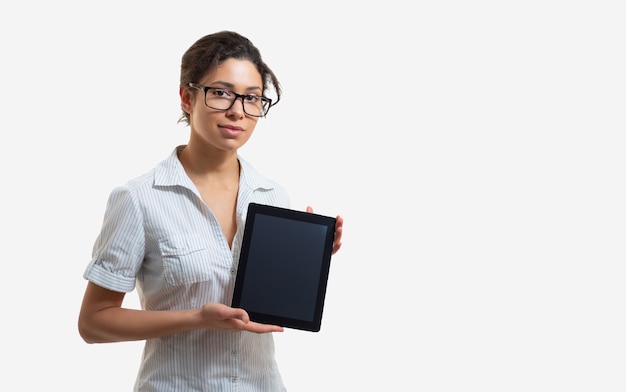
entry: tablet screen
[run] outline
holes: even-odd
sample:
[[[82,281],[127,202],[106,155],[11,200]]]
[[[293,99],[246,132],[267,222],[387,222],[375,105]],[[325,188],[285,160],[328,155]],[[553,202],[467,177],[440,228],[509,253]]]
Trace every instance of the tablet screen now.
[[[232,306],[245,309],[253,321],[312,331],[319,331],[321,322],[334,236],[335,218],[315,214],[259,204],[251,203],[248,210],[235,286]]]

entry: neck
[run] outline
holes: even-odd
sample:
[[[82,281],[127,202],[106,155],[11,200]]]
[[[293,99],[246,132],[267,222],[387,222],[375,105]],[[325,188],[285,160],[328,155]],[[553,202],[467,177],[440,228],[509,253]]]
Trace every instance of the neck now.
[[[180,161],[188,175],[195,181],[199,179],[209,179],[215,181],[230,181],[234,180],[238,181],[239,175],[239,163],[236,151],[199,151],[191,146],[187,145],[178,155]]]

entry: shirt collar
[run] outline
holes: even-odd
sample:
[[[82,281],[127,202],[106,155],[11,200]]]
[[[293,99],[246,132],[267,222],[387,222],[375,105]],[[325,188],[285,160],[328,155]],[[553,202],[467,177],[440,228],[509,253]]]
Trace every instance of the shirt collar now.
[[[155,169],[155,186],[182,186],[190,189],[195,190],[196,188],[192,181],[188,177],[178,157],[178,153],[184,149],[185,145],[180,145],[175,148],[168,158],[158,164]],[[250,190],[264,189],[269,190],[275,188],[275,183],[265,177],[255,170],[249,163],[239,156],[238,157],[241,169],[240,174],[240,185]]]

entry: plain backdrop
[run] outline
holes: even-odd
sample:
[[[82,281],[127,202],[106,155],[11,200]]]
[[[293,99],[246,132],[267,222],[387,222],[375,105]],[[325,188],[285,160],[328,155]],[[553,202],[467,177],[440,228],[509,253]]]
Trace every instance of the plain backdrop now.
[[[177,123],[180,112],[178,92],[180,57],[200,36],[223,29],[236,30],[252,39],[283,85],[284,95],[241,152],[258,170],[289,187],[294,210],[313,206],[318,213],[345,217],[344,248],[333,258],[321,332],[312,333],[289,330],[276,335],[277,357],[289,391],[604,391],[626,391],[625,237],[626,17],[619,1],[513,1],[243,2],[57,1],[4,2],[0,7],[0,111],[2,201],[0,205],[2,265],[2,390],[129,391],[133,385],[143,342],[86,345],[77,334],[76,321],[86,282],[81,278],[101,224],[108,193],[116,186],[147,171],[187,140],[189,129]],[[128,294],[128,306],[137,306],[135,292]]]

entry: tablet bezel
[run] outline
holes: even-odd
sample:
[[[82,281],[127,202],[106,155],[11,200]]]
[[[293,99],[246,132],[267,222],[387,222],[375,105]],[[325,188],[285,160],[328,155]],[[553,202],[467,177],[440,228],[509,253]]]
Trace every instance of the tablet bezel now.
[[[256,203],[249,203],[245,224],[239,261],[231,306],[246,310],[251,320],[260,323],[277,325],[289,328],[315,332],[320,331],[328,278],[335,230],[336,218],[307,212]],[[302,222],[308,224],[326,226],[326,234],[324,238],[322,259],[320,261],[320,273],[316,293],[310,293],[315,296],[315,307],[312,320],[297,319],[278,314],[270,314],[250,308],[249,304],[242,301],[242,296],[246,288],[246,279],[254,279],[252,275],[246,276],[250,258],[250,248],[256,233],[255,221],[258,215],[264,215]],[[278,257],[281,249],[276,249]]]

